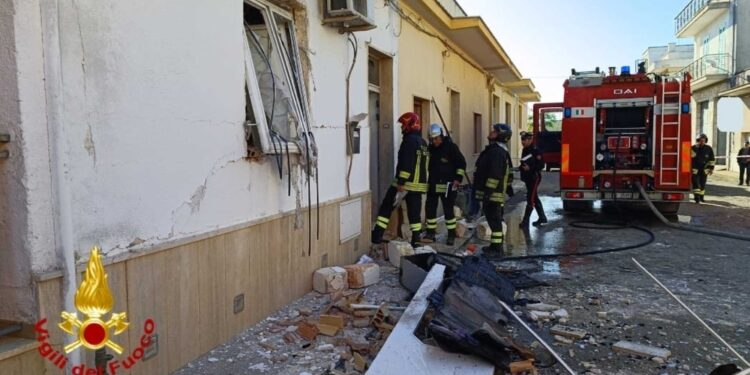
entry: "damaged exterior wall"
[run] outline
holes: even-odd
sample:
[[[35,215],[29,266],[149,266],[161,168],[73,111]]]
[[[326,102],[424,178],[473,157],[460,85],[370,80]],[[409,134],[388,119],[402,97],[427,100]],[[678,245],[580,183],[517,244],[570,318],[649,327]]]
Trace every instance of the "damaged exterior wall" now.
[[[10,159],[0,159],[0,302],[0,320],[31,321],[36,317],[35,293],[33,287],[33,273],[40,273],[55,268],[57,264],[53,236],[51,189],[45,101],[42,51],[39,44],[40,29],[39,4],[33,1],[1,0],[0,5],[0,97],[0,132],[11,134],[11,142],[1,147],[10,152]]]
[[[292,211],[296,206],[294,193],[287,197],[286,160],[281,180],[273,156],[252,162],[246,159],[242,1],[90,2],[14,1],[2,0],[2,24],[0,81],[5,89],[0,97],[1,129],[12,132],[11,159],[0,162],[1,227],[0,300],[14,302],[0,307],[0,319],[33,323],[37,317],[32,279],[55,277],[63,266],[55,245],[51,164],[47,122],[63,136],[63,189],[70,192],[74,250],[80,264],[87,258],[90,247],[98,244],[108,258],[126,259],[131,249],[165,248],[175,243]],[[300,50],[306,69],[313,132],[318,143],[321,203],[346,197],[346,138],[344,130],[344,76],[354,56],[345,36],[336,29],[321,24],[319,1],[307,0],[305,10],[295,6],[296,21],[307,20],[299,40],[309,43]],[[396,55],[397,39],[387,26],[392,21],[381,0],[373,17],[380,28],[359,34],[359,54],[351,81],[350,114],[367,113],[367,46],[371,46],[389,55]],[[369,191],[368,135],[364,130],[360,154],[354,156],[350,185],[353,196]],[[60,90],[45,81],[44,53],[59,54],[59,60],[52,63],[62,79]],[[56,117],[45,106],[45,95],[54,96],[62,106]],[[284,228],[290,237],[308,237],[303,229]],[[45,24],[43,17],[52,14],[57,22]],[[305,185],[300,185],[304,193],[303,206],[307,205]],[[362,225],[366,233],[369,220]]]

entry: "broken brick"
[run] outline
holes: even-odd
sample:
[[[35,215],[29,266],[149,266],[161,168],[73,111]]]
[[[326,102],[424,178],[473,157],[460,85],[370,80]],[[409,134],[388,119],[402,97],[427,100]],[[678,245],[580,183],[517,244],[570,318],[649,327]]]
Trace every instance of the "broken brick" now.
[[[355,352],[353,354],[354,363],[354,367],[357,371],[364,372],[364,371],[366,367],[366,361],[359,353]]]
[[[369,318],[358,318],[360,319],[355,319],[352,321],[352,325],[357,328],[366,328],[366,327],[370,326],[370,322],[371,322]]]
[[[509,370],[511,375],[515,375],[528,374],[535,375],[538,373],[536,369],[533,364],[533,360],[529,359],[522,361],[518,361],[510,363]]]
[[[372,263],[368,263],[364,264],[358,264],[345,266],[344,268],[347,272],[348,282],[350,288],[362,288],[377,283],[380,277],[379,265]]]
[[[345,324],[343,317],[338,315],[321,315],[319,319],[320,324],[334,326],[338,328],[343,328]]]
[[[339,267],[329,267],[325,268],[322,268],[315,271],[313,277],[313,289],[320,293],[331,293],[346,290],[348,287],[347,271],[343,268]]]
[[[315,340],[319,331],[316,326],[308,322],[302,322],[297,325],[298,328],[297,332],[300,336],[306,340],[311,341]]]

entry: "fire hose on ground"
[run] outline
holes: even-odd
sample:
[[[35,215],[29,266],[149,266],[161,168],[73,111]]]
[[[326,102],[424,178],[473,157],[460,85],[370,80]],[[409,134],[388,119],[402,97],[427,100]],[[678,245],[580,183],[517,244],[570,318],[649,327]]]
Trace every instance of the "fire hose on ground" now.
[[[636,182],[635,185],[649,207],[655,215],[662,223],[671,228],[681,230],[692,232],[699,233],[745,241],[750,241],[750,236],[748,236],[732,233],[720,231],[688,225],[680,223],[675,223],[671,222],[665,217],[658,210],[648,197],[643,187],[640,183]]]

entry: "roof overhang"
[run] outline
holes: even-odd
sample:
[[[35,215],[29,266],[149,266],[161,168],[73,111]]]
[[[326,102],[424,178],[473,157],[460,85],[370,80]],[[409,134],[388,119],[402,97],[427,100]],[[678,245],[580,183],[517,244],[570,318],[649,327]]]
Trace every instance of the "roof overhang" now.
[[[466,54],[468,58],[474,62],[483,70],[490,74],[502,85],[515,82],[528,81],[521,86],[529,86],[533,92],[534,87],[530,80],[524,79],[519,71],[481,17],[453,17],[435,0],[402,0],[402,4],[407,6],[436,29],[447,38],[449,42]]]

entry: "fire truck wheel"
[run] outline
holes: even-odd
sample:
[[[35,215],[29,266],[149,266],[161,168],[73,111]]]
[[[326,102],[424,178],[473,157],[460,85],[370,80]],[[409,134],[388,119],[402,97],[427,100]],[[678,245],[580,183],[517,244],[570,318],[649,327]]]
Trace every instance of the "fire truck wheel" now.
[[[584,212],[592,210],[593,206],[593,201],[575,201],[563,200],[563,210],[567,212]]]
[[[680,202],[654,202],[654,206],[656,207],[658,211],[664,215],[676,215],[679,210],[680,206]]]

